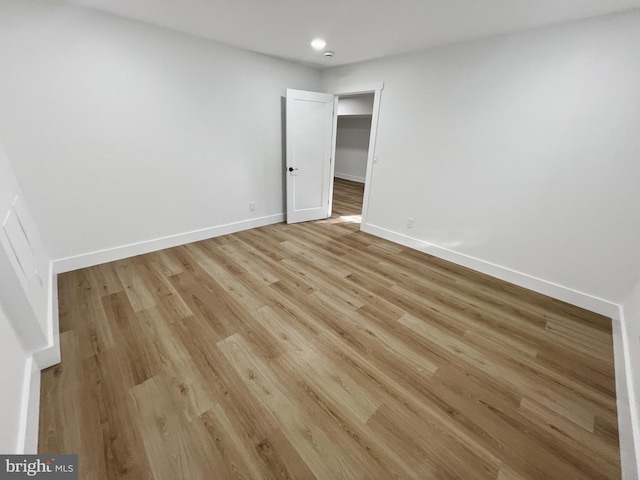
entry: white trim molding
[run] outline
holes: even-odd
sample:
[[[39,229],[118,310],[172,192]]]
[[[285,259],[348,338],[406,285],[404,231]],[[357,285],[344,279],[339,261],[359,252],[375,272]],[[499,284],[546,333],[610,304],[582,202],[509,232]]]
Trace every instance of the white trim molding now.
[[[347,174],[336,172],[335,171],[334,176],[334,177],[342,179],[360,183],[365,183],[365,177],[358,176]]]
[[[374,160],[376,157],[376,145],[382,92],[384,89],[384,82],[378,82],[376,83],[365,84],[350,86],[341,86],[329,89],[328,92],[337,96],[344,95],[354,95],[366,93],[373,93],[374,97],[374,101],[372,109],[372,118],[369,139],[366,171],[365,175],[362,214],[362,220],[363,224],[367,222],[368,209]],[[337,119],[337,108],[334,117],[334,122],[332,148],[332,158],[335,158]],[[333,198],[333,181],[331,181],[330,198]],[[335,168],[335,162],[333,162],[333,168]]]
[[[457,264],[528,289],[606,316],[619,322],[619,305],[597,297],[551,282],[520,272],[448,249],[374,225],[362,223],[361,230],[365,232],[452,262]]]
[[[638,395],[640,391],[640,366],[634,361],[640,348],[633,336],[629,324],[632,320],[625,311],[622,306],[619,313],[620,325],[617,329],[614,324],[614,346],[619,437],[623,480],[640,478],[640,399]]]
[[[40,385],[41,373],[40,369],[33,359],[33,357],[29,357],[26,362],[23,383],[18,436],[16,450],[17,454],[36,454],[38,450],[39,413],[40,401]]]
[[[328,93],[336,95],[356,95],[364,93],[381,92],[384,88],[384,82],[379,82],[375,83],[363,84],[351,86],[342,86],[329,89],[327,92]]]
[[[281,222],[285,219],[285,214],[276,214],[212,227],[126,245],[59,259],[53,261],[53,272],[57,274],[123,259],[134,256],[152,252],[228,234]]]
[[[637,479],[640,472],[640,426],[638,422],[639,415],[634,387],[633,368],[631,364],[629,340],[622,307],[615,303],[504,267],[469,256],[374,225],[361,223],[362,231],[431,255],[494,277],[608,317],[612,319],[612,332],[614,351],[616,395],[622,472],[624,480]]]
[[[53,273],[54,265],[50,261],[48,275],[49,279],[48,283],[49,287],[47,306],[47,346],[37,351],[33,352],[33,358],[37,366],[42,370],[57,364],[61,361],[60,348],[59,314],[58,303],[57,275]]]

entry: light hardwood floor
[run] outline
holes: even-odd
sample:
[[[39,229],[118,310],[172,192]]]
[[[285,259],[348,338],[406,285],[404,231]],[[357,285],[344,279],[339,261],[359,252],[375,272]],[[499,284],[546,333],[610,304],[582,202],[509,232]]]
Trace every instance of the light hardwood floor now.
[[[391,479],[395,478],[542,479],[620,478],[620,472],[610,320],[358,231],[357,183],[337,181],[334,214],[329,220],[296,225],[278,224],[64,274],[59,277],[62,364],[42,372],[40,453],[79,453],[80,479]]]

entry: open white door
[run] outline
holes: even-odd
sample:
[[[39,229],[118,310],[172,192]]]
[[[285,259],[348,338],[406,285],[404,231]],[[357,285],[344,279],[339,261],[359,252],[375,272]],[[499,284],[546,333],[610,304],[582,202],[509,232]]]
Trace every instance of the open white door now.
[[[286,154],[287,224],[327,218],[330,210],[331,166],[334,101],[335,95],[287,89],[286,96]]]

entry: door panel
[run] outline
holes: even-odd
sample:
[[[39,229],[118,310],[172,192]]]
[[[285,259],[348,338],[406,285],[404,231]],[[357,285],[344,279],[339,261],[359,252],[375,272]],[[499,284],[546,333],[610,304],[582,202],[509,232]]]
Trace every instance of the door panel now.
[[[327,218],[330,210],[331,163],[334,99],[334,95],[288,89],[286,103],[286,149],[287,167],[286,178],[287,200],[287,224]]]

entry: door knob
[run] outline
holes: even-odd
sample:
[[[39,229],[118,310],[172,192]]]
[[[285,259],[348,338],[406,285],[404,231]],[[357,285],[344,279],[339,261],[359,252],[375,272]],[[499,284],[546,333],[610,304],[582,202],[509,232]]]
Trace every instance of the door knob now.
[[[288,170],[290,172],[295,171],[293,170],[298,170],[298,168],[289,167]]]

